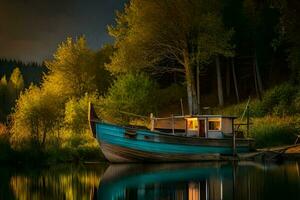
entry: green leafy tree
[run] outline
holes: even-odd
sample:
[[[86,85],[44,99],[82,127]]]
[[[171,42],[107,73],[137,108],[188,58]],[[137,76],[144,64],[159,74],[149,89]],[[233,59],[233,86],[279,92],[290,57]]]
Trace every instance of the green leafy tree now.
[[[65,105],[65,112],[64,123],[68,129],[72,130],[74,133],[81,134],[86,132],[89,128],[87,121],[88,112],[88,108],[89,102],[97,103],[98,101],[98,94],[87,95],[86,93],[86,95],[78,100],[79,99],[74,98],[70,99]]]
[[[115,46],[116,50],[108,67],[113,72],[139,71],[139,70],[160,65],[162,60],[171,60],[176,62],[179,66],[183,67],[186,79],[187,90],[190,114],[198,111],[196,90],[194,77],[195,65],[197,62],[202,64],[207,63],[215,56],[219,55],[232,56],[232,47],[229,42],[232,32],[225,29],[221,18],[219,1],[215,0],[193,0],[189,1],[175,0],[156,0],[152,1],[144,0],[132,0],[126,6],[124,12],[117,12],[116,25],[109,27],[109,34],[115,38]]]
[[[121,123],[128,123],[133,117],[123,112],[141,115],[148,115],[152,112],[156,110],[157,106],[157,99],[155,95],[157,91],[157,84],[147,76],[143,74],[134,74],[130,73],[128,74],[119,76],[115,81],[105,97],[102,101],[103,108],[101,117],[109,121]]]
[[[94,81],[96,85],[97,91],[100,95],[102,95],[106,93],[112,81],[112,77],[113,78],[110,72],[106,69],[105,64],[110,62],[110,58],[113,53],[113,49],[114,50],[112,45],[104,45],[100,50],[94,53],[93,64],[94,68],[93,66],[92,74],[94,77]]]

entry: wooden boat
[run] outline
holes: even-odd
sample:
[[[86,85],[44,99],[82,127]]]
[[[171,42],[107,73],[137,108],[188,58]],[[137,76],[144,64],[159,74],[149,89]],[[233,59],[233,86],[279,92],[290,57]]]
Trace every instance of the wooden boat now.
[[[205,115],[189,116],[173,117],[170,121],[171,129],[167,127],[166,118],[157,118],[151,117],[151,129],[132,127],[127,127],[106,123],[100,120],[97,116],[91,104],[89,111],[89,121],[92,132],[99,142],[102,151],[107,160],[114,163],[131,162],[168,162],[189,161],[212,160],[220,160],[224,158],[223,156],[241,153],[245,153],[251,151],[253,144],[253,139],[236,137],[234,130],[234,121],[235,117],[216,115]]]

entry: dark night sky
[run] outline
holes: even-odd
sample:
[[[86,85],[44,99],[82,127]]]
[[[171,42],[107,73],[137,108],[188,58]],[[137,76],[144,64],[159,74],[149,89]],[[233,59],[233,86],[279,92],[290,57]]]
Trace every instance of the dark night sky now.
[[[58,45],[69,36],[74,37],[84,34],[86,36],[89,46],[94,49],[100,48],[104,44],[110,42],[111,38],[107,34],[107,25],[114,23],[115,11],[123,8],[123,5],[126,0],[0,0],[0,57],[19,59],[23,61],[34,61],[41,62],[42,60],[51,58]]]

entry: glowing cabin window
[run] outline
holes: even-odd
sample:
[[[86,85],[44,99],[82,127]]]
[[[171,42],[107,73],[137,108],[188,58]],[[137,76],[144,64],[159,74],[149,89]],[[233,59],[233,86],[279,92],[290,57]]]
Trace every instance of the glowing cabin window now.
[[[220,120],[212,120],[210,121],[209,122],[209,131],[220,131],[221,129],[221,124]]]
[[[199,130],[198,129],[198,119],[196,118],[190,118],[192,119],[187,119],[187,129],[193,131]]]

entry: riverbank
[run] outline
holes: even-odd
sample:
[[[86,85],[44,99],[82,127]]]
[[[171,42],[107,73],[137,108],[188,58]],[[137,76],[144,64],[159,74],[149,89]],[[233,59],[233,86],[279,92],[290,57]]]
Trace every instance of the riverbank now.
[[[244,137],[250,137],[255,139],[255,148],[272,148],[281,146],[292,145],[295,141],[300,132],[300,91],[299,87],[288,83],[284,83],[266,91],[265,92],[261,100],[257,99],[250,99],[249,103],[246,101],[236,104],[229,105],[224,107],[218,107],[212,110],[213,114],[233,115],[238,117],[236,123],[246,124],[248,114],[250,119],[250,130],[247,134],[247,127],[243,126],[239,127],[239,130],[244,132]],[[245,111],[246,107],[248,107],[249,111]]]
[[[45,165],[53,165],[61,163],[74,163],[89,162],[93,162],[106,161],[101,151],[98,143],[94,137],[90,134],[75,135],[60,137],[60,140],[49,141],[43,146],[33,143],[28,142],[24,144],[19,146],[15,146],[10,142],[9,133],[5,133],[8,135],[0,135],[0,163],[10,164],[15,165],[22,164]]]
[[[101,152],[100,147],[98,143],[94,138],[90,137],[90,142],[85,141],[80,137],[75,140],[74,138],[68,142],[69,145],[62,145],[58,146],[53,145],[49,145],[45,148],[29,146],[26,148],[19,149],[15,149],[9,144],[9,140],[0,140],[0,163],[15,165],[19,165],[28,164],[44,166],[55,165],[62,163],[87,163],[102,162],[106,160]],[[251,153],[241,154],[236,157],[226,156],[220,156],[220,160],[239,160],[237,161],[249,160],[262,162],[267,161],[300,160],[300,144],[296,145],[278,145],[274,147],[257,148],[257,151]]]
[[[300,160],[300,143],[299,145],[292,147],[286,150],[285,155],[284,153],[284,158],[287,160]]]
[[[105,159],[101,152],[99,145],[87,126],[87,111],[89,99],[87,98],[84,103],[80,103],[80,112],[72,114],[73,118],[78,117],[84,129],[80,132],[75,132],[68,126],[63,126],[55,131],[51,131],[46,134],[47,138],[44,143],[34,143],[31,137],[27,138],[18,137],[12,138],[10,126],[0,125],[0,162],[19,163],[48,163],[53,164],[57,163],[95,161],[103,161]],[[281,148],[294,143],[300,131],[300,91],[298,87],[287,84],[282,84],[266,92],[261,101],[255,99],[251,100],[249,105],[250,109],[250,121],[251,125],[249,134],[247,135],[246,127],[240,127],[239,130],[244,132],[245,137],[251,137],[255,139],[256,149]],[[226,107],[216,108],[212,110],[213,114],[234,115],[239,117],[236,121],[236,123],[246,123],[246,117],[242,120],[240,116],[243,115],[247,102],[231,105]],[[300,159],[300,147],[295,147],[287,150],[284,154],[280,152],[280,155],[289,159]],[[175,113],[170,107],[168,112]],[[78,123],[73,124],[78,125]]]
[[[268,162],[278,162],[289,161],[293,161],[297,160],[300,161],[300,144],[293,144],[295,145],[290,145],[274,147],[269,148],[257,149],[253,152],[241,154],[237,155],[237,160],[240,161],[247,161]]]

